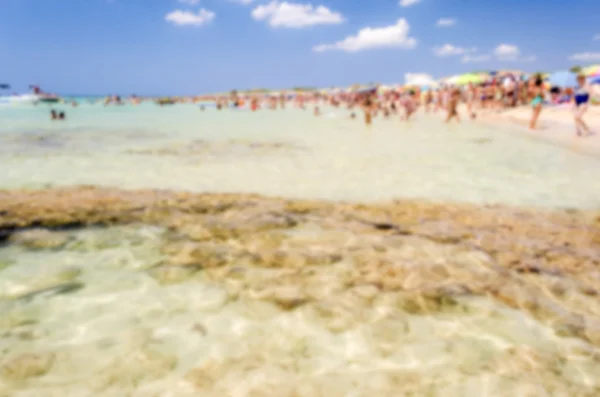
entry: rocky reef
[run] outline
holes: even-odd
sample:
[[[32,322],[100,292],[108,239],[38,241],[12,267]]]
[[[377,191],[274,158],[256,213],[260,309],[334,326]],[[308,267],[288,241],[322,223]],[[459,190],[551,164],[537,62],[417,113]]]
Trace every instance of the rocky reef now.
[[[225,298],[218,298],[220,308],[230,304],[243,305],[246,315],[256,321],[270,321],[276,311],[300,315],[334,336],[369,327],[366,338],[381,357],[392,357],[413,339],[431,337],[425,355],[450,354],[465,360],[447,365],[474,376],[486,373],[504,374],[494,383],[498,390],[511,390],[512,395],[540,395],[533,378],[540,380],[550,395],[592,396],[600,393],[600,213],[574,210],[547,211],[490,205],[444,204],[407,200],[369,205],[269,198],[256,195],[198,194],[152,190],[133,191],[91,187],[78,187],[37,191],[0,191],[0,227],[6,244],[17,245],[36,252],[83,249],[69,231],[90,226],[153,225],[165,231],[158,243],[156,262],[140,269],[162,286],[170,287],[196,280],[223,288]],[[207,395],[232,395],[224,380],[261,369],[263,382],[250,394],[291,396],[344,395],[342,374],[333,370],[303,381],[299,376],[311,365],[309,342],[291,339],[284,349],[274,334],[271,345],[246,346],[238,355],[182,369],[179,378],[194,393],[201,391]],[[484,395],[457,389],[443,371],[426,382],[409,364],[404,370],[382,371],[364,378],[364,395],[398,392],[403,395],[438,395],[437,391],[454,389],[449,395]],[[461,319],[495,331],[506,346],[500,352],[470,347],[460,329],[440,331],[422,324],[432,319],[443,322]],[[2,368],[9,382],[44,375],[51,367],[55,356],[24,356],[11,357]],[[570,341],[559,349],[545,350],[520,331],[510,333],[493,324],[516,322],[517,313],[547,328],[557,340]],[[50,286],[77,282],[78,273],[67,267]],[[142,357],[158,357],[160,375],[176,367],[176,359],[151,354]],[[210,335],[210,330],[200,322],[192,327],[198,335]],[[564,363],[576,356],[579,363],[578,372]],[[361,369],[352,378],[360,383],[366,372]],[[523,381],[518,388],[506,386],[511,382]],[[9,299],[23,299],[22,291]],[[141,380],[141,373],[129,376]]]

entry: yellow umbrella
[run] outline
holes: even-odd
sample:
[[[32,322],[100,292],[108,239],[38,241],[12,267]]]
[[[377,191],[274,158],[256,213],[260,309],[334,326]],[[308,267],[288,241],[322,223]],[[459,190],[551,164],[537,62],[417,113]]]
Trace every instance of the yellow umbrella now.
[[[482,82],[486,80],[486,78],[480,74],[475,74],[471,73],[473,74],[467,74],[460,76],[455,80],[454,84],[459,85],[465,85],[471,83],[477,84]]]

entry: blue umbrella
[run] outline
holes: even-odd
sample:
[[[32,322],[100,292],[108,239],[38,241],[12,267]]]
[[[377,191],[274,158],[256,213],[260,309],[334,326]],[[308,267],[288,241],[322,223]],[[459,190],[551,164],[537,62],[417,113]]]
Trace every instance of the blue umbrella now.
[[[577,82],[576,75],[568,71],[562,71],[556,72],[551,74],[548,78],[548,80],[551,86],[566,87],[575,87],[578,85]]]

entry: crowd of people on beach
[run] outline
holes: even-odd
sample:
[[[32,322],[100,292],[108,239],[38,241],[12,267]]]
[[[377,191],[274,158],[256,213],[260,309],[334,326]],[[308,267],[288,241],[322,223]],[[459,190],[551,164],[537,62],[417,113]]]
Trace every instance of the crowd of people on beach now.
[[[540,116],[545,105],[572,105],[576,136],[592,135],[592,132],[584,118],[593,98],[600,98],[600,93],[591,86],[583,75],[577,75],[577,87],[549,87],[540,74],[526,77],[510,75],[491,78],[485,81],[460,85],[444,84],[434,88],[412,86],[380,91],[377,86],[355,91],[342,91],[328,92],[310,91],[286,93],[240,93],[236,91],[227,94],[197,97],[142,98],[135,95],[124,99],[117,95],[110,95],[102,101],[105,106],[137,105],[143,102],[152,101],[161,106],[173,105],[181,103],[195,103],[203,111],[212,106],[219,111],[226,109],[247,109],[254,112],[264,109],[284,109],[289,106],[305,110],[311,107],[315,116],[321,116],[323,107],[344,108],[350,110],[350,118],[355,119],[361,113],[366,125],[371,125],[375,117],[388,118],[397,114],[404,120],[410,120],[417,111],[421,109],[426,113],[445,113],[445,122],[460,122],[463,117],[474,120],[480,115],[499,113],[506,109],[529,106],[531,111],[528,127],[533,130],[537,128]],[[79,104],[74,100],[70,102],[74,108]],[[51,119],[57,119],[54,112]]]

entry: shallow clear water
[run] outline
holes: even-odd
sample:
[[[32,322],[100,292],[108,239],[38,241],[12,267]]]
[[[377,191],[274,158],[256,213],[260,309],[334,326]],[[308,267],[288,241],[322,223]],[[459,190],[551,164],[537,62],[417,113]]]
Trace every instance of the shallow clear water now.
[[[0,259],[6,266],[0,273],[0,308],[3,314],[0,320],[0,395],[18,397],[51,396],[199,396],[316,396],[423,395],[467,396],[573,395],[600,387],[600,368],[593,357],[597,349],[579,340],[557,337],[553,330],[525,315],[486,298],[463,298],[452,311],[419,316],[400,309],[391,294],[375,294],[364,286],[287,312],[256,295],[232,295],[226,284],[208,280],[202,272],[166,281],[153,273],[161,259],[160,248],[165,231],[145,225],[71,232],[68,244],[59,251],[36,251],[14,245],[0,249]],[[276,269],[255,269],[252,277],[273,283],[282,275]],[[341,263],[325,269],[322,281],[335,286],[337,275],[347,264]],[[78,291],[62,291],[57,286],[75,282],[82,284]],[[371,296],[371,304],[359,297]]]
[[[34,187],[71,184],[96,184],[135,188],[155,187],[194,191],[252,192],[297,197],[369,201],[405,197],[559,207],[597,207],[600,202],[600,160],[524,136],[506,127],[491,128],[468,122],[458,125],[445,125],[437,117],[420,114],[410,123],[401,122],[397,116],[389,120],[377,119],[370,129],[357,120],[350,120],[346,110],[325,110],[323,116],[316,119],[309,110],[263,111],[259,112],[199,110],[198,106],[184,105],[162,108],[152,104],[118,107],[84,104],[77,108],[66,108],[68,121],[52,123],[48,118],[49,106],[0,107],[0,158],[6,171],[0,177],[0,187]],[[278,148],[250,148],[252,142],[275,142],[286,144]],[[199,141],[208,141],[201,150],[191,150]]]

